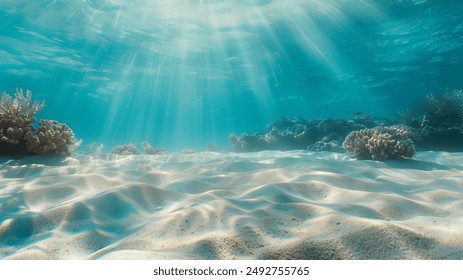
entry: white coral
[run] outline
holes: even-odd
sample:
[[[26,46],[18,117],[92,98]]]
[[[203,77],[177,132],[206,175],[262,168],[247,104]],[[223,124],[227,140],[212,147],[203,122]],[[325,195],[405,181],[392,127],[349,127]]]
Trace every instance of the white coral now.
[[[0,154],[46,154],[71,155],[81,142],[76,140],[72,131],[67,125],[48,120],[40,120],[38,130],[32,124],[36,121],[35,116],[46,104],[43,102],[32,101],[32,93],[27,91],[25,97],[22,89],[17,89],[13,97],[4,92],[1,97],[0,104]]]
[[[14,98],[5,92],[3,92],[0,102],[0,125],[2,128],[7,127],[21,127],[23,128],[35,122],[35,115],[45,106],[45,102],[40,102],[32,101],[32,95],[31,91],[26,91],[26,96],[24,96],[22,89],[16,89]]]
[[[39,103],[39,102],[32,101],[32,93],[28,90],[25,97],[22,89],[17,89],[14,98],[5,92],[2,93],[0,104],[0,141],[12,145],[19,145],[27,132],[31,130],[31,124],[36,121],[34,115],[44,107],[44,102]]]
[[[412,140],[409,138],[411,133],[409,128],[404,126],[385,126],[383,127],[378,127],[351,132],[346,138],[342,146],[347,151],[351,153],[356,157],[362,159],[385,160],[390,159],[411,158],[415,153],[415,148]]]
[[[30,126],[27,126],[23,128],[21,127],[11,127],[5,128],[0,129],[0,142],[4,142],[13,145],[18,145],[23,140],[26,133],[32,130]]]
[[[74,138],[74,134],[70,128],[66,125],[53,120],[40,120],[38,129],[34,133],[30,132],[26,133],[25,137],[27,142],[27,148],[31,153],[42,154],[49,154],[53,153],[59,155],[71,155],[81,143]]]
[[[126,145],[120,145],[116,146],[112,149],[110,153],[121,155],[134,155],[141,154],[141,152],[137,149],[135,145],[131,143],[130,143]]]

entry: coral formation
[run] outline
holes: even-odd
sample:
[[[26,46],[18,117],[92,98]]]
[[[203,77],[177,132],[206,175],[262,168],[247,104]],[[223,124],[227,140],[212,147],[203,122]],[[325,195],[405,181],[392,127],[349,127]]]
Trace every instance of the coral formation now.
[[[66,125],[53,120],[40,120],[38,129],[33,132],[29,130],[25,135],[27,149],[32,153],[39,154],[49,154],[53,153],[59,155],[71,155],[82,142],[75,140],[73,131]]]
[[[136,147],[134,144],[130,143],[129,144],[116,146],[109,152],[111,153],[121,155],[137,155],[142,154]],[[145,141],[141,143],[141,144],[144,154],[149,155],[160,155],[169,153],[165,150],[160,148],[154,148],[147,142]]]
[[[26,155],[42,155],[46,154],[63,155],[71,155],[81,142],[76,140],[72,131],[67,125],[58,123],[57,121],[47,120],[41,120],[37,129],[32,124],[36,121],[35,116],[45,105],[44,101],[40,103],[32,100],[32,93],[28,90],[25,97],[22,88],[15,92],[14,99],[4,91],[0,101],[0,155],[13,155],[17,156]]]
[[[318,141],[315,143],[307,147],[307,151],[319,152],[321,151],[338,152],[342,152],[342,150],[339,146],[337,141],[333,140],[334,141],[326,141],[322,140],[324,141]]]
[[[432,94],[428,95],[422,104],[417,104],[417,108],[411,110],[407,109],[400,113],[401,121],[405,124],[413,128],[414,131],[412,139],[419,148],[430,150],[463,151],[463,90],[449,90],[444,93],[436,95]]]
[[[336,119],[316,119],[307,121],[301,118],[281,118],[267,125],[267,129],[265,133],[256,133],[251,135],[245,133],[238,136],[234,134],[229,135],[228,139],[233,151],[238,152],[250,152],[264,150],[279,150],[306,149],[310,151],[342,151],[340,144],[349,133],[353,131],[383,125],[388,125],[393,124],[389,121],[384,119],[375,118],[356,118],[352,120]]]
[[[23,150],[24,140],[24,136],[29,132],[33,130],[32,123],[35,122],[35,114],[43,108],[45,104],[43,103],[32,102],[32,95],[30,91],[26,91],[26,96],[24,96],[22,89],[16,90],[14,98],[13,98],[5,92],[3,92],[0,102],[0,142],[3,142],[0,154],[9,154],[8,149],[13,154],[19,153]]]
[[[233,151],[238,152],[251,152],[269,149],[268,146],[269,146],[268,142],[266,142],[262,136],[258,134],[250,135],[243,133],[242,135],[238,136],[234,134],[228,135],[228,139],[232,147]]]
[[[142,149],[143,147],[144,154],[151,155],[155,155],[165,154],[169,153],[165,150],[161,148],[154,148],[147,142],[145,141],[141,143]]]
[[[415,153],[415,147],[412,140],[410,139],[411,131],[407,126],[380,126],[374,128],[355,131],[351,132],[346,138],[342,145],[345,150],[360,159],[385,160],[392,159],[411,158]]]
[[[135,145],[131,143],[124,145],[118,145],[114,147],[113,148],[110,152],[111,153],[121,155],[134,155],[141,154],[141,152],[137,149]]]
[[[440,95],[427,95],[425,103],[424,113],[428,121],[430,126],[438,127],[441,126],[450,126],[456,122],[460,124],[463,119],[463,90],[453,90]]]
[[[393,125],[399,123],[407,126],[406,130],[410,141],[400,142],[402,145],[406,145],[411,149],[402,156],[406,157],[412,155],[415,148],[430,150],[463,151],[463,90],[447,90],[444,94],[434,95],[427,95],[422,104],[417,104],[417,108],[412,110],[408,109],[400,113],[400,121],[393,121],[382,118],[376,118],[366,115],[349,120],[341,119],[319,119],[305,120],[301,118],[281,118],[268,124],[265,132],[250,134],[244,133],[240,135],[233,134],[229,135],[228,139],[232,150],[236,152],[251,152],[265,150],[279,150],[306,149],[310,151],[324,151],[343,152],[341,145],[349,133],[377,127],[398,127]],[[388,156],[395,157],[394,153],[387,153],[383,156],[374,152],[361,153],[358,149],[360,157],[370,158],[371,155],[381,158]],[[384,130],[376,129],[370,133],[379,133],[377,137],[382,138],[388,137]],[[390,132],[393,141],[397,133]],[[381,139],[382,143],[388,139]]]
[[[36,121],[35,114],[39,112],[45,105],[45,103],[32,102],[32,95],[31,91],[26,91],[26,96],[24,96],[22,89],[16,90],[13,100],[10,95],[5,92],[2,93],[0,104],[0,127],[5,128],[5,127],[10,128],[22,128],[26,127],[30,125]]]

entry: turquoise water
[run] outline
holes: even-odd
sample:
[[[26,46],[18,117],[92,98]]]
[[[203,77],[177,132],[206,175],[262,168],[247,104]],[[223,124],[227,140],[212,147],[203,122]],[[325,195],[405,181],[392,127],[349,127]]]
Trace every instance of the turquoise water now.
[[[37,117],[56,120],[68,124],[85,144],[96,142],[110,146],[132,142],[149,141],[152,145],[172,150],[191,148],[202,150],[210,143],[223,147],[227,146],[227,136],[232,133],[264,131],[266,124],[280,117],[327,118],[353,118],[355,112],[394,119],[399,111],[412,106],[428,94],[451,89],[463,89],[463,1],[425,0],[365,0],[361,1],[335,0],[244,0],[230,1],[212,0],[41,0],[33,1],[1,0],[0,5],[0,89],[12,93],[18,87],[31,90],[35,98],[46,101],[46,106]]]

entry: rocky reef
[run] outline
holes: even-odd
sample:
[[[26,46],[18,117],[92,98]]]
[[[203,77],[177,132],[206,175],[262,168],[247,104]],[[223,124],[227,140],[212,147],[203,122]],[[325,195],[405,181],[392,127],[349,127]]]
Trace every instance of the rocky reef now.
[[[232,134],[228,137],[232,150],[236,152],[248,152],[264,150],[285,150],[300,149],[312,151],[331,151],[342,152],[343,150],[340,144],[344,141],[345,137],[352,131],[376,127],[377,126],[392,125],[391,121],[380,118],[368,118],[360,117],[352,120],[338,119],[319,119],[307,120],[300,118],[281,118],[272,122],[268,125],[265,133],[248,134],[244,133],[239,136]]]
[[[325,151],[342,152],[347,151],[358,158],[382,160],[414,156],[415,150],[463,151],[463,90],[448,90],[441,94],[429,94],[413,108],[400,112],[398,120],[390,120],[383,118],[377,118],[366,115],[349,120],[341,119],[318,119],[306,120],[302,118],[281,118],[268,124],[265,132],[259,132],[252,134],[244,133],[240,135],[231,134],[228,138],[232,152],[251,152],[265,150],[283,150],[302,149],[310,151]]]
[[[405,110],[400,113],[400,122],[412,128],[413,132],[412,138],[416,146],[423,150],[463,151],[463,90],[449,90],[440,94],[433,94],[427,95],[424,101],[420,103],[414,108]]]

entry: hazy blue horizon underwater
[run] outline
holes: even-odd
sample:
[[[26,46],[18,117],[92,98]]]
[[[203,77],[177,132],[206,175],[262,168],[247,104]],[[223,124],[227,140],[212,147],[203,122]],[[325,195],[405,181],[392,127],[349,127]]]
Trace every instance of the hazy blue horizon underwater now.
[[[36,117],[56,120],[68,124],[86,145],[96,141],[108,147],[118,144],[149,142],[154,146],[174,150],[189,148],[205,150],[210,142],[223,148],[227,145],[227,136],[232,133],[264,131],[266,124],[280,117],[337,118],[351,119],[357,111],[377,117],[396,118],[398,111],[411,107],[431,93],[439,93],[449,89],[463,89],[461,71],[463,64],[463,1],[425,0],[372,0],[358,1],[336,0],[241,0],[237,1],[205,0],[156,1],[128,0],[56,0],[24,1],[2,0],[0,4],[0,89],[12,93],[19,87],[31,90],[35,99],[46,101],[46,106]]]

